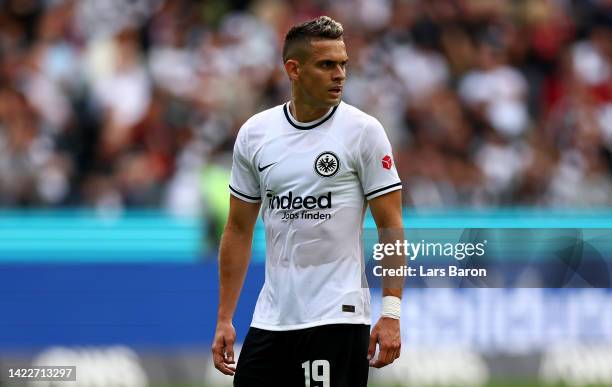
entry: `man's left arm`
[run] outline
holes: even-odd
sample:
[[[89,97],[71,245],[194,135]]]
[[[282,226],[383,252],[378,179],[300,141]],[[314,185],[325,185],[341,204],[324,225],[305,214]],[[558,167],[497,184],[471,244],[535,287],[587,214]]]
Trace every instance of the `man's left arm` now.
[[[401,343],[399,315],[387,316],[383,314],[372,329],[368,351],[368,358],[372,367],[381,368],[391,363],[400,356]],[[370,208],[378,229],[380,243],[390,243],[395,245],[396,240],[403,241],[404,237],[403,233],[401,195],[401,190],[397,190],[374,198],[369,201]],[[385,300],[395,304],[401,298],[403,286],[403,278],[398,276],[393,278],[383,278],[383,304]],[[384,266],[390,268],[399,267],[405,263],[404,255],[384,256],[383,261]],[[377,342],[379,346],[379,353],[378,358],[374,359]]]

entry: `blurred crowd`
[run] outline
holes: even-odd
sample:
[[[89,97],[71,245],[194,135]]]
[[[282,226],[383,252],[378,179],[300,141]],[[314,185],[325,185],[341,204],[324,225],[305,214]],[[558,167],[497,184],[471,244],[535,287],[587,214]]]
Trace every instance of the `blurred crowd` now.
[[[343,23],[350,61],[344,100],[379,118],[392,142],[407,205],[419,207],[444,206],[604,206],[612,203],[612,0],[299,0],[207,1],[163,0],[0,0],[0,207],[37,207],[80,206],[117,209],[128,207],[165,208],[185,214],[223,207],[234,139],[240,126],[251,114],[287,101],[291,90],[279,55],[285,32],[293,24],[325,13]]]

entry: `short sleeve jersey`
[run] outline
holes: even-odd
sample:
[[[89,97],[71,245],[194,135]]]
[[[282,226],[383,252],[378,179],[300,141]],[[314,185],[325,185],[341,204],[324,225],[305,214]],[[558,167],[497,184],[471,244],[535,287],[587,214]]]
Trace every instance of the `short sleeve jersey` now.
[[[289,111],[289,102],[252,116],[241,128],[234,147],[230,189],[232,195],[246,202],[262,202],[261,214],[265,226],[266,244],[266,260],[265,281],[257,301],[251,326],[269,330],[291,330],[338,323],[370,324],[370,294],[365,281],[363,250],[361,236],[367,201],[402,188],[394,163],[391,147],[382,125],[373,117],[342,101],[316,121],[305,123],[296,121]]]

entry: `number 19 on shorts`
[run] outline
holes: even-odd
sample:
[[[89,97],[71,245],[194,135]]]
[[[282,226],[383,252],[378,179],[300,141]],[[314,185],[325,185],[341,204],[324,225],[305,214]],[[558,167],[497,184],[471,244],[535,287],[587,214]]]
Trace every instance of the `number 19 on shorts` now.
[[[330,387],[330,365],[329,361],[325,360],[316,360],[312,361],[306,361],[301,365],[304,370],[305,378],[305,387],[311,387],[311,377],[313,382],[322,382],[322,387]]]

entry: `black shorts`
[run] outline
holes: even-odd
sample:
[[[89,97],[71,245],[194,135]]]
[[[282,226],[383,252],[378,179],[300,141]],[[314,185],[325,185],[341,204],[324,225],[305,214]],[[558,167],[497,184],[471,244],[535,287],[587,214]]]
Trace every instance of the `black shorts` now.
[[[367,359],[367,351],[369,343],[370,326],[359,324],[332,324],[297,330],[285,331],[270,331],[251,327],[248,332],[238,359],[237,368],[234,378],[234,387],[363,387],[367,386],[369,363]]]

